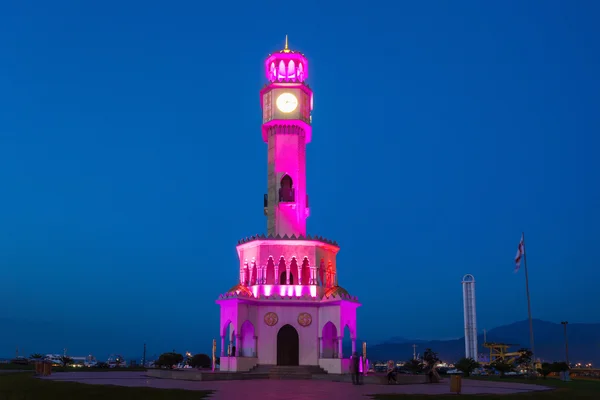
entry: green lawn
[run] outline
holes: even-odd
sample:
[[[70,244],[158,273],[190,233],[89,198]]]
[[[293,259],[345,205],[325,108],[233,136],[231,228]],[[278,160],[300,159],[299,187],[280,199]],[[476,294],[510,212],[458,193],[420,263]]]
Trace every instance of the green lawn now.
[[[71,399],[76,400],[80,399],[91,400],[123,400],[127,399],[162,400],[173,399],[182,400],[207,398],[211,391],[205,391],[169,390],[146,388],[125,387],[104,385],[90,385],[71,382],[48,381],[35,378],[29,373],[21,372],[19,373],[0,375],[0,400],[62,400]]]
[[[509,382],[533,384],[537,384],[556,388],[556,390],[540,392],[534,392],[506,395],[466,395],[468,400],[483,399],[489,400],[498,399],[523,399],[556,400],[561,400],[570,399],[574,400],[585,399],[600,399],[600,381],[582,380],[574,380],[570,382],[563,382],[557,379],[541,379],[533,380],[522,379],[498,378],[493,377],[489,378],[478,378],[478,380],[487,380]],[[373,399],[382,400],[393,400],[397,399],[408,400],[417,399],[432,398],[435,396],[420,395],[375,395]],[[456,394],[449,394],[451,395],[437,396],[434,398],[456,398]],[[449,381],[443,384],[449,384]]]

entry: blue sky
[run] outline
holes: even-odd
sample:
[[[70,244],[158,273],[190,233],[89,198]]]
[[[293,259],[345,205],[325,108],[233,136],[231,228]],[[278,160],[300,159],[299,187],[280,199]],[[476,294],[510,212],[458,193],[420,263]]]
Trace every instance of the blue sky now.
[[[257,2],[56,1],[2,2],[0,17],[0,320],[46,327],[43,345],[31,332],[10,336],[10,325],[0,328],[13,339],[0,341],[0,355],[11,356],[18,345],[25,352],[58,352],[67,347],[76,353],[137,353],[145,341],[153,354],[168,350],[209,351],[211,339],[218,336],[218,296],[238,280],[236,240],[267,230],[261,202],[266,189],[266,146],[261,140],[259,90],[264,84],[263,59],[281,47],[288,33],[291,47],[305,53],[311,63],[310,84],[315,92],[313,140],[308,149],[308,192],[312,201],[308,232],[337,240],[343,246],[338,256],[339,283],[361,299],[358,332],[363,339],[380,340],[394,336],[425,338],[459,337],[463,333],[461,279],[466,272],[476,275],[479,330],[527,318],[524,275],[513,273],[513,259],[521,232],[526,231],[533,316],[552,321],[599,322],[600,309],[591,305],[598,292],[600,220],[600,140],[600,52],[597,2],[589,1],[410,1],[306,1],[301,3]]]

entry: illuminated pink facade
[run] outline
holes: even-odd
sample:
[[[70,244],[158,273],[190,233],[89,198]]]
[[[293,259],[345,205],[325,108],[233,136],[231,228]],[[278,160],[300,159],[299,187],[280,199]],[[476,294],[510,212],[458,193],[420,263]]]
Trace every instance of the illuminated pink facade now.
[[[264,197],[264,213],[267,218],[267,234],[253,236],[239,241],[237,248],[239,259],[239,282],[216,300],[220,307],[221,358],[220,367],[222,371],[247,371],[257,365],[318,365],[330,373],[348,372],[350,355],[342,353],[342,340],[345,328],[349,329],[352,342],[352,352],[356,351],[356,310],[361,304],[338,284],[336,257],[339,247],[336,241],[306,234],[306,221],[309,215],[309,206],[306,185],[306,146],[311,140],[311,113],[313,105],[313,94],[306,82],[309,73],[307,60],[302,54],[288,49],[287,38],[284,50],[269,56],[265,62],[265,73],[269,83],[259,92],[263,114],[262,138],[267,144],[268,161],[267,192]]]

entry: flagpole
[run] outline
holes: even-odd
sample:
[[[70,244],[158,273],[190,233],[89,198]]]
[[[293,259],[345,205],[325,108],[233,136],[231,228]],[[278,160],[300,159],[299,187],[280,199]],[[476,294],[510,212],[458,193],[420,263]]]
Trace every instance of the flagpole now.
[[[532,355],[532,367],[535,368],[535,358],[534,341],[533,324],[531,310],[530,296],[528,279],[527,258],[527,248],[525,244],[524,232],[522,233],[523,241],[523,246],[524,250],[523,254],[526,284],[526,289],[528,308],[529,325],[530,335],[530,343]]]

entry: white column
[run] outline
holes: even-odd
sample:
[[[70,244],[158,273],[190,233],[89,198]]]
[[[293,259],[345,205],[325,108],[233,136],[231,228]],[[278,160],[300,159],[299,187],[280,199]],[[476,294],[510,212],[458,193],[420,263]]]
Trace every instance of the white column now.
[[[303,284],[302,283],[302,265],[300,264],[298,264],[298,272],[297,278],[298,276],[297,283],[299,285]]]
[[[278,264],[276,264],[274,268],[274,284],[277,285],[279,284],[279,279],[280,279],[279,275]]]
[[[241,346],[240,348],[240,343],[241,335],[237,334],[236,337],[235,343],[236,349],[235,356],[238,357],[240,356]]]
[[[290,267],[288,264],[286,267],[286,285],[289,285],[290,283]]]
[[[339,336],[338,339],[338,358],[341,359],[343,358],[343,351],[342,347],[343,341],[343,336]]]
[[[256,357],[258,356],[257,349],[258,341],[258,337],[256,336],[254,336],[254,352],[252,356]]]
[[[319,358],[324,358],[324,342],[323,337],[318,337],[319,349]]]
[[[221,336],[221,357],[225,357],[225,337],[223,336]]]

